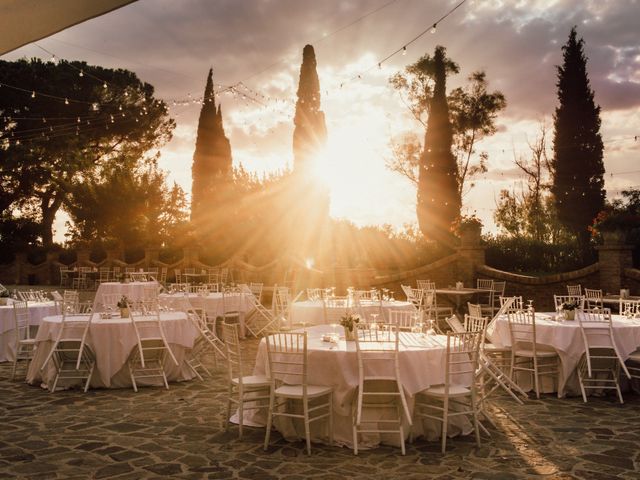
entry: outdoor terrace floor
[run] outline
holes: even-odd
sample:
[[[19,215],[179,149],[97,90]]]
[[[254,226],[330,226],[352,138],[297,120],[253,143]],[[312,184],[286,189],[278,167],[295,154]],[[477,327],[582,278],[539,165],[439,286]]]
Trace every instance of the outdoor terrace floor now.
[[[441,455],[439,442],[419,440],[407,445],[407,455],[403,457],[398,448],[383,446],[354,455],[351,449],[313,444],[311,457],[304,452],[304,442],[288,443],[275,433],[269,451],[263,452],[264,429],[248,428],[243,439],[237,440],[237,428],[223,429],[226,388],[224,369],[216,371],[213,378],[171,384],[168,391],[162,388],[142,388],[137,394],[130,390],[91,390],[85,394],[77,389],[53,393],[18,381],[10,381],[11,366],[4,362],[0,367],[0,478],[57,479],[116,478],[120,479],[163,478],[206,479],[306,479],[341,480],[355,478],[380,479],[457,479],[509,479],[522,478],[585,479],[640,478],[640,396],[626,392],[624,405],[619,405],[614,397],[592,397],[586,405],[580,398],[559,399],[547,394],[540,400],[531,399],[521,407],[505,396],[495,398],[492,409],[495,428],[486,423],[492,437],[483,436],[481,449],[476,447],[472,436],[452,438],[447,444],[447,455]],[[255,358],[257,340],[245,340],[246,358]]]

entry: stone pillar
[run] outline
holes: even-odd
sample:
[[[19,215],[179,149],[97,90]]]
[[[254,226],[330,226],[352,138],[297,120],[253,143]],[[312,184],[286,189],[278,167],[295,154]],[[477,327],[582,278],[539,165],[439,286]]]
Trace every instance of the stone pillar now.
[[[462,281],[465,287],[475,287],[476,268],[481,265],[485,265],[486,261],[485,253],[486,247],[480,245],[481,233],[481,226],[476,227],[468,228],[460,233],[461,242],[461,246],[456,249],[458,256],[456,272],[458,277],[458,281]]]
[[[624,282],[624,271],[628,268],[632,268],[633,264],[632,257],[633,246],[623,244],[616,236],[609,238],[605,237],[605,244],[597,247],[599,260],[600,286],[604,293],[618,294],[621,288],[626,288]]]
[[[47,278],[44,280],[47,285],[55,285],[59,284],[60,279],[59,266],[59,252],[47,252],[46,256],[47,268]]]

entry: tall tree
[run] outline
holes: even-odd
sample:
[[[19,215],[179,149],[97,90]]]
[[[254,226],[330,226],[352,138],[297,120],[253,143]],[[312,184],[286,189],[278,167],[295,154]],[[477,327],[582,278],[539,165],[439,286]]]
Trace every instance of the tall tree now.
[[[498,113],[506,107],[505,96],[499,91],[487,92],[488,83],[485,72],[481,70],[469,74],[467,85],[453,89],[447,97],[453,132],[453,150],[458,166],[457,173],[461,198],[474,186],[473,180],[477,175],[487,171],[488,152],[476,152],[476,144],[485,137],[493,135],[497,131],[496,122]],[[397,73],[389,81],[401,94],[401,98],[417,121],[425,128],[427,121],[431,99],[433,95],[434,69],[434,57],[426,54],[416,62],[407,66],[404,72]],[[397,141],[392,141],[392,156],[387,162],[388,168],[404,176],[417,185],[419,168],[419,156],[415,153],[423,148],[420,139],[412,134],[405,134]],[[446,74],[454,74],[459,72],[458,64],[446,58]]]
[[[214,87],[212,77],[213,73],[211,68],[208,73],[198,126],[196,144],[192,168],[192,190],[191,219],[200,229],[206,221],[212,208],[219,202],[220,191],[229,180],[232,169],[232,158],[230,142],[225,135],[223,123],[221,106],[216,106]]]
[[[129,156],[141,159],[170,139],[174,123],[168,116],[165,103],[154,98],[154,90],[151,85],[141,82],[133,72],[90,66],[83,62],[60,62],[56,64],[35,59],[0,63],[0,83],[2,87],[0,98],[0,131],[4,132],[0,139],[0,184],[4,188],[0,199],[0,210],[12,212],[18,210],[21,215],[28,215],[40,224],[42,241],[45,246],[51,245],[53,240],[52,226],[56,214],[64,205],[72,187],[84,182],[97,172],[99,168],[125,152]]]
[[[434,79],[433,94],[429,108],[429,115],[425,134],[424,149],[420,162],[417,198],[417,214],[419,226],[425,237],[446,245],[451,242],[450,231],[452,224],[460,214],[461,202],[459,191],[456,160],[451,150],[453,138],[446,93],[446,58],[444,46],[437,46],[434,55]]]
[[[326,143],[327,133],[324,114],[321,109],[321,100],[319,79],[316,69],[317,64],[313,46],[307,44],[303,50],[303,60],[301,65],[294,122],[295,127],[293,137],[294,173],[308,173],[313,167],[312,162],[317,161],[316,157]]]
[[[558,95],[559,105],[556,109],[554,117],[554,153],[552,164],[554,172],[552,188],[559,219],[568,230],[577,236],[585,245],[589,238],[588,227],[605,204],[603,149],[603,144],[600,132],[600,107],[595,104],[586,69],[587,60],[583,48],[584,42],[582,38],[577,39],[576,27],[571,30],[567,44],[563,46],[563,65],[558,67]]]

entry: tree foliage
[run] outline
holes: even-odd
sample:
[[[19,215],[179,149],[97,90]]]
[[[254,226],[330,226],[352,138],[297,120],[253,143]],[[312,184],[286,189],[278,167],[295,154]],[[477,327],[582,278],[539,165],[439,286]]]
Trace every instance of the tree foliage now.
[[[567,43],[563,47],[563,65],[558,67],[558,97],[559,103],[554,116],[554,156],[552,161],[554,172],[552,190],[559,219],[566,228],[586,243],[589,237],[588,228],[597,214],[604,206],[605,198],[604,183],[603,144],[600,132],[600,107],[595,104],[586,69],[587,59],[583,50],[584,41],[577,38],[576,27],[571,30]]]
[[[89,240],[96,238],[119,242],[129,247],[166,244],[187,231],[187,207],[185,195],[182,189],[175,184],[171,188],[167,185],[165,173],[159,170],[155,161],[140,162],[135,158],[119,157],[117,162],[112,162],[101,168],[99,174],[78,185],[73,186],[68,199],[66,207],[73,222],[69,230],[72,240]]]
[[[223,123],[221,106],[216,106],[212,75],[214,75],[211,68],[208,74],[198,125],[196,144],[192,167],[192,189],[191,218],[198,230],[208,228],[207,221],[210,216],[211,211],[218,203],[220,190],[227,182],[231,181],[232,158],[230,142],[225,135]]]
[[[469,181],[479,174],[486,172],[487,152],[477,152],[475,146],[481,139],[494,134],[497,130],[495,123],[499,112],[506,107],[505,96],[499,91],[487,92],[488,83],[485,71],[477,71],[469,75],[467,85],[453,89],[447,97],[453,133],[453,151],[456,156],[458,187],[461,198],[474,184]],[[401,98],[417,121],[426,128],[433,91],[434,77],[434,58],[426,54],[415,63],[406,67],[404,72],[394,75],[389,81],[401,94]],[[392,143],[392,158],[387,162],[388,168],[401,174],[417,185],[418,181],[418,163],[415,151],[422,148],[421,142],[411,133]],[[447,58],[445,62],[446,75],[459,73],[459,65]]]
[[[72,188],[90,179],[100,168],[122,155],[140,159],[170,139],[174,123],[168,116],[165,104],[155,99],[153,86],[140,81],[135,74],[129,71],[90,66],[83,62],[60,62],[56,64],[35,59],[30,61],[0,62],[0,121],[1,141],[0,156],[0,210],[4,214],[26,216],[40,225],[40,236],[45,245],[52,245],[52,226],[56,213],[63,207]]]

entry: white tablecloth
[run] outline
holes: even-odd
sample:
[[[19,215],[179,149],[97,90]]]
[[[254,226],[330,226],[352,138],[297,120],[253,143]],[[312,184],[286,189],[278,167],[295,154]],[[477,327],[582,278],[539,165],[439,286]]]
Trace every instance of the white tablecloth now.
[[[556,313],[544,313],[536,312],[536,337],[539,344],[551,347],[557,352],[560,358],[561,365],[558,383],[558,396],[562,397],[566,394],[580,394],[579,384],[575,370],[580,358],[585,351],[583,340],[578,321],[555,321]],[[628,319],[619,315],[612,315],[613,334],[619,353],[625,361],[640,345],[640,319]],[[491,342],[501,346],[511,346],[511,340],[507,316],[503,315],[497,318],[490,333]],[[549,383],[543,383],[543,390],[549,393],[553,390]]]
[[[294,325],[320,325],[324,324],[324,306],[321,300],[307,300],[293,303],[291,306],[291,320]],[[378,317],[378,322],[383,322],[388,321],[390,310],[406,310],[411,311],[415,309],[409,301],[383,301],[382,307],[386,320]],[[362,312],[368,315],[372,313],[379,313],[380,306],[379,302],[368,302],[364,301],[362,304]]]
[[[107,294],[116,294],[120,296],[125,295],[131,300],[134,301],[140,300],[143,296],[145,287],[152,285],[158,286],[158,282],[131,282],[127,283],[115,282],[105,282],[100,284],[96,293],[94,307],[94,311],[100,311],[102,303],[102,295]]]
[[[5,306],[0,306],[0,362],[8,361],[13,362],[15,358],[15,329],[14,310],[13,305],[7,305]],[[30,324],[36,326],[40,325],[44,317],[57,314],[55,302],[28,302],[28,306],[30,318]]]
[[[352,446],[352,410],[356,397],[358,381],[358,371],[355,342],[340,341],[335,349],[331,350],[331,343],[321,341],[323,333],[331,332],[333,327],[326,325],[308,327],[308,380],[310,384],[329,386],[333,387],[334,440],[338,445]],[[445,370],[446,337],[433,335],[423,337],[419,334],[401,332],[401,340],[399,358],[400,363],[401,381],[411,411],[415,394],[431,386],[444,383]],[[283,421],[275,424],[279,431],[287,438],[304,438],[304,430],[302,424]],[[361,446],[365,448],[382,443],[398,445],[397,434],[367,434]],[[439,422],[425,422],[428,431],[423,431],[422,421],[415,421],[413,427],[414,436],[426,435],[430,439],[439,438],[440,428]],[[268,363],[265,339],[259,345],[254,374],[266,374]],[[467,434],[471,432],[471,424],[460,417],[456,417],[450,424],[450,435],[462,433]],[[266,411],[246,412],[249,424],[263,426],[266,422]],[[326,434],[326,423],[316,422],[311,427],[312,438],[321,441]],[[378,375],[393,375],[393,362],[387,362],[383,365],[376,365],[381,371],[372,373]],[[405,424],[405,433],[409,435],[409,429]]]
[[[95,314],[88,332],[87,344],[96,355],[96,366],[91,383],[92,387],[121,388],[132,386],[126,361],[137,341],[134,328],[130,318],[101,319]],[[184,361],[188,349],[192,348],[199,333],[183,312],[160,312],[161,324],[167,340],[179,363],[177,367],[169,356],[165,363],[165,371],[169,380],[185,380],[194,377],[191,371]],[[55,375],[54,362],[49,362],[45,370],[40,370],[53,345],[61,327],[62,315],[56,315],[44,318],[36,336],[37,346],[35,357],[30,366],[27,377],[29,383],[40,383],[51,384]]]

